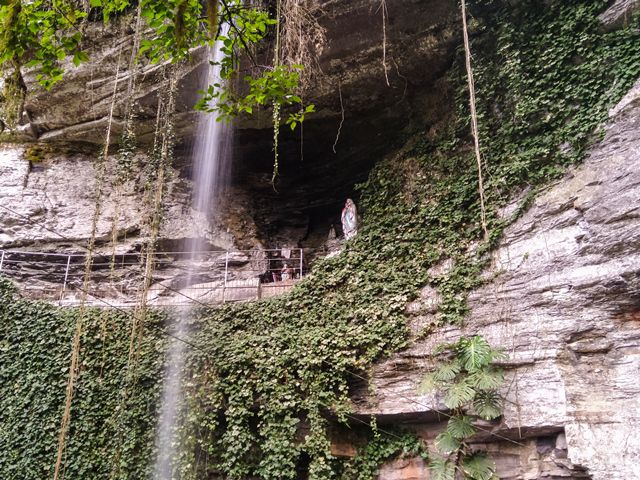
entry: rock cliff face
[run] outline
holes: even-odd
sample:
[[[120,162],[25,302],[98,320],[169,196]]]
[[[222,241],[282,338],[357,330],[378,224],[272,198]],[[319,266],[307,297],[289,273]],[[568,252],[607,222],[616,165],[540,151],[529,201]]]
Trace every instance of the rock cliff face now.
[[[457,11],[455,3],[432,0],[424,2],[387,1],[388,17],[383,40],[383,18],[377,0],[359,0],[354,2],[332,1],[319,2],[319,22],[326,31],[326,42],[318,61],[322,73],[309,88],[318,111],[305,122],[304,138],[283,128],[280,143],[280,176],[275,187],[270,183],[273,160],[271,125],[258,118],[237,121],[233,181],[219,212],[200,212],[191,208],[191,148],[197,133],[198,114],[192,110],[207,62],[205,48],[193,51],[190,59],[175,65],[141,63],[134,72],[129,69],[133,38],[132,20],[126,17],[109,26],[91,22],[87,27],[89,61],[77,68],[68,63],[64,79],[47,92],[37,84],[34,71],[23,72],[28,90],[23,124],[11,139],[22,143],[5,144],[0,151],[0,197],[7,210],[0,211],[0,247],[82,254],[91,232],[97,185],[94,162],[103,143],[113,104],[111,144],[117,142],[122,131],[129,82],[134,77],[133,102],[138,163],[146,163],[154,130],[159,94],[165,87],[170,68],[179,79],[174,122],[177,141],[173,168],[167,188],[159,246],[160,250],[180,250],[185,242],[198,240],[207,248],[243,250],[259,247],[321,247],[332,223],[339,225],[339,213],[346,198],[353,195],[354,184],[365,179],[371,166],[398,143],[404,129],[418,116],[420,123],[434,123],[447,111],[440,80],[449,66],[457,40]],[[110,252],[111,229],[117,226],[117,253],[137,252],[149,234],[144,218],[148,213],[139,177],[116,193],[114,186],[115,168],[113,157],[109,162],[97,231],[98,253]],[[384,74],[383,47],[388,71]]]
[[[456,341],[461,335],[482,334],[492,345],[502,348],[510,356],[504,365],[508,375],[503,388],[505,415],[500,423],[483,425],[484,431],[477,437],[478,448],[487,449],[496,458],[500,479],[566,478],[623,479],[640,478],[640,437],[636,434],[640,425],[640,148],[640,83],[612,110],[604,139],[593,148],[584,164],[568,173],[565,178],[542,194],[524,216],[508,228],[493,258],[491,267],[485,274],[486,284],[470,296],[471,311],[462,328],[447,327],[423,340],[417,337],[410,348],[374,368],[372,394],[363,388],[354,396],[360,413],[381,415],[385,421],[418,424],[420,434],[431,440],[440,429],[438,412],[445,409],[441,398],[418,394],[418,385],[431,364],[431,353],[439,343]],[[416,333],[431,321],[439,299],[429,287],[422,292],[422,298],[408,306]],[[423,474],[403,476],[393,473],[380,478],[424,478]]]
[[[640,82],[611,113],[604,140],[595,146],[585,162],[537,198],[532,208],[506,231],[486,276],[487,283],[470,296],[471,313],[462,328],[447,327],[423,340],[418,334],[432,319],[439,301],[434,291],[425,287],[421,298],[407,307],[416,336],[410,348],[375,367],[372,378],[373,388],[357,387],[353,398],[359,414],[379,416],[379,423],[407,424],[426,439],[433,439],[445,422],[441,398],[419,395],[416,388],[430,366],[435,345],[477,332],[508,352],[505,413],[500,423],[484,425],[475,442],[496,457],[500,479],[582,479],[631,480],[640,476],[640,289]],[[457,3],[452,1],[387,0],[390,85],[385,84],[382,65],[382,19],[376,0],[347,1],[323,1],[328,44],[320,60],[326,76],[318,88],[318,115],[305,124],[304,161],[300,157],[300,139],[295,135],[284,136],[281,143],[282,167],[277,193],[269,183],[271,163],[270,130],[258,123],[240,123],[237,148],[238,167],[227,208],[217,219],[191,209],[187,149],[194,136],[195,115],[190,109],[205,53],[196,51],[191,61],[177,66],[181,79],[177,121],[179,156],[169,184],[161,239],[168,246],[196,237],[220,248],[245,248],[273,243],[294,244],[325,235],[344,199],[377,159],[398,145],[400,133],[415,117],[424,125],[435,124],[446,107],[440,82],[457,43]],[[26,75],[31,91],[26,106],[30,123],[22,127],[21,140],[55,145],[42,164],[29,164],[24,145],[7,144],[0,147],[0,204],[16,212],[0,211],[0,247],[74,251],[88,238],[95,197],[94,146],[101,143],[114,86],[121,95],[131,72],[125,69],[115,76],[117,58],[128,59],[132,33],[93,27],[92,62],[68,73],[68,78],[50,93],[38,91],[31,75]],[[120,251],[134,251],[145,236],[141,193],[132,188],[116,202],[115,192],[107,191],[97,237],[104,243],[109,237],[113,217],[118,215]],[[142,147],[150,140],[163,65],[143,67],[136,100],[140,108],[136,130]],[[384,480],[429,478],[422,460],[404,459],[385,465],[379,475]],[[638,0],[616,0],[601,18],[608,29],[622,24],[639,4]],[[345,119],[334,154],[332,150],[344,108]],[[122,105],[117,103],[115,125],[118,134]],[[90,99],[80,98],[76,93],[89,85]]]
[[[0,196],[3,206],[14,212],[3,210],[0,220],[0,247],[8,248],[25,247],[46,250],[62,248],[73,248],[74,242],[86,242],[91,232],[91,220],[95,211],[98,182],[93,161],[95,154],[88,153],[50,152],[39,163],[31,162],[25,158],[25,146],[3,145],[0,149]],[[98,221],[96,238],[99,243],[109,243],[114,216],[118,216],[119,250],[124,251],[130,249],[146,235],[143,218],[147,214],[142,190],[135,187],[132,182],[124,187],[119,196],[110,180],[114,177],[108,173],[102,186],[104,197],[100,204],[102,213]],[[173,171],[164,205],[165,215],[161,233],[163,239],[177,241],[184,238],[215,238],[219,247],[231,247],[231,239],[223,237],[222,232],[213,231],[204,215],[190,208],[190,185]],[[113,168],[113,158],[108,165]]]
[[[353,184],[364,180],[375,161],[393,149],[411,121],[417,119],[422,123],[434,123],[444,114],[447,107],[439,81],[449,66],[458,38],[456,2],[437,0],[422,1],[389,0],[384,44],[382,14],[376,0],[338,1],[317,1],[320,7],[319,22],[326,31],[326,42],[318,61],[322,73],[309,88],[318,113],[310,116],[304,126],[304,136],[283,127],[280,142],[280,174],[275,191],[270,182],[273,163],[271,125],[264,115],[238,121],[233,195],[250,198],[258,236],[272,246],[294,243],[322,231],[325,236],[346,198],[353,194]],[[117,140],[121,131],[129,79],[135,74],[134,106],[136,113],[135,129],[139,148],[146,150],[152,140],[159,91],[164,89],[167,64],[141,65],[136,73],[128,70],[133,40],[131,21],[124,19],[117,25],[91,24],[88,28],[90,61],[77,68],[67,64],[65,79],[47,92],[37,85],[34,71],[25,71],[25,79],[29,92],[25,106],[26,116],[18,137],[20,141],[70,145],[103,143],[114,91],[115,95],[112,142]],[[195,138],[197,115],[192,109],[206,64],[206,51],[199,49],[186,61],[173,66],[179,79],[175,122],[178,144],[176,167],[184,177],[190,177],[190,148]],[[383,45],[385,49],[388,83],[383,68]],[[92,169],[88,163],[85,171],[88,175]]]

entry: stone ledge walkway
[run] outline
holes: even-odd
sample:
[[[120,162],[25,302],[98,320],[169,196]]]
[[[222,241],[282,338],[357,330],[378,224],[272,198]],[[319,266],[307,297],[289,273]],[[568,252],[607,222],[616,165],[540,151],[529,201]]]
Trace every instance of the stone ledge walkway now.
[[[270,250],[235,251],[159,252],[154,256],[154,277],[146,295],[147,305],[154,307],[168,307],[205,306],[234,302],[251,301],[278,296],[287,292],[306,274],[302,249],[274,249]],[[0,250],[0,274],[16,283],[22,295],[27,298],[53,302],[63,306],[77,306],[82,304],[84,272],[86,255],[81,253],[35,252],[12,250]],[[144,270],[144,256],[137,252],[112,255],[96,254],[92,260],[91,274],[85,303],[92,306],[123,308],[135,307],[141,300]]]

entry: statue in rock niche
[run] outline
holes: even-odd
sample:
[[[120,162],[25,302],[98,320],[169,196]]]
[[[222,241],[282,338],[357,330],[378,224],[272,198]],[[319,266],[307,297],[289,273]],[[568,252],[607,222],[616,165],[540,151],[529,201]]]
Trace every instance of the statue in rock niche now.
[[[346,240],[353,238],[357,232],[358,222],[356,206],[352,199],[347,199],[341,215],[342,226],[344,234]]]

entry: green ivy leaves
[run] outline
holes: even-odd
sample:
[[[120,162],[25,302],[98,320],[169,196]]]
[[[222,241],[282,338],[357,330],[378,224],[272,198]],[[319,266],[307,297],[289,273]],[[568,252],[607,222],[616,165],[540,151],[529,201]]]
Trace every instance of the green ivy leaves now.
[[[63,72],[60,62],[68,56],[72,56],[74,64],[78,64],[88,58],[81,48],[81,34],[75,27],[86,17],[86,13],[78,8],[75,3],[62,0],[56,0],[52,3],[45,0],[37,0],[26,2],[15,0],[0,2],[0,24],[2,28],[0,36],[0,67],[8,63],[13,69],[24,65],[38,68],[37,79],[45,88],[49,89],[62,78]]]
[[[129,317],[116,312],[102,309],[87,309],[84,323],[86,329],[82,338],[81,367],[71,412],[71,425],[64,463],[66,477],[82,479],[95,478],[146,478],[151,466],[148,458],[153,458],[153,444],[157,404],[161,386],[164,340],[148,332],[141,345],[136,384],[128,387],[124,383],[129,344]],[[0,277],[0,412],[0,477],[7,480],[39,480],[52,476],[58,434],[63,407],[72,336],[78,310],[58,308],[46,303],[19,299],[10,283]],[[159,325],[163,320],[153,316],[147,320],[152,325]]]
[[[63,61],[70,56],[75,67],[89,59],[87,52],[81,48],[82,36],[81,22],[87,21],[87,12],[76,7],[76,3],[68,0],[38,0],[27,2],[16,0],[6,0],[0,4],[0,24],[3,28],[0,37],[0,67],[6,64],[18,69],[23,66],[38,68],[37,81],[48,90],[64,76]],[[143,35],[137,55],[146,56],[152,64],[164,60],[178,61],[188,56],[191,48],[213,43],[211,32],[218,27],[208,23],[217,19],[217,14],[204,16],[202,3],[197,0],[141,0],[140,13],[149,28]],[[220,119],[228,119],[241,113],[252,114],[255,108],[277,104],[283,107],[300,104],[301,100],[297,94],[301,65],[276,65],[262,68],[243,79],[246,84],[247,95],[222,84],[211,85],[195,107],[201,110],[216,112]],[[240,55],[250,53],[265,37],[276,22],[265,10],[234,2],[223,4],[221,19],[231,25],[231,32],[218,37],[223,43],[224,58],[221,62],[221,78],[230,84],[238,81]],[[101,12],[104,22],[131,9],[137,3],[126,0],[91,0],[89,6],[96,12]],[[293,129],[315,108],[310,104],[289,115],[285,123]],[[217,10],[217,1],[206,7]]]
[[[386,432],[374,436],[362,447],[358,451],[356,456],[345,463],[338,478],[341,480],[348,480],[357,479],[366,480],[376,478],[380,465],[391,459],[407,457],[410,458],[420,457],[427,460],[427,453],[421,440],[415,436],[407,433],[397,432]]]

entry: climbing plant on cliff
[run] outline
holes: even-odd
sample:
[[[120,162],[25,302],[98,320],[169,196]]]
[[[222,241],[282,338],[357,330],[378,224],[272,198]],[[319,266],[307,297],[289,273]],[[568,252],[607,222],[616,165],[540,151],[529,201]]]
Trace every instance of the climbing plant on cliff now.
[[[504,379],[502,370],[494,365],[495,361],[505,357],[502,353],[492,348],[485,339],[479,336],[468,338],[463,337],[453,344],[442,345],[435,353],[446,354],[446,358],[423,381],[422,390],[427,392],[435,390],[444,393],[444,404],[452,412],[445,430],[436,437],[436,447],[443,457],[432,459],[430,466],[436,480],[454,480],[461,477],[472,480],[495,480],[495,464],[486,454],[474,451],[466,440],[478,432],[473,423],[475,419],[493,420],[501,416],[501,401],[498,390]]]
[[[70,356],[69,344],[79,315],[83,315],[83,323],[79,369],[74,395],[73,413],[62,463],[63,478],[86,479],[101,478],[138,479],[149,478],[150,468],[147,460],[153,456],[153,434],[162,375],[162,353],[167,339],[159,333],[165,319],[156,313],[147,312],[147,332],[139,345],[138,381],[124,404],[121,397],[128,354],[130,318],[126,311],[86,307],[83,313],[78,308],[60,308],[47,303],[22,299],[7,280],[0,277],[0,412],[0,477],[4,480],[40,480],[53,477],[54,461],[60,416],[64,406]],[[113,454],[118,448],[122,453],[119,476],[111,477]]]
[[[187,394],[190,408],[185,418],[185,440],[191,455],[187,463],[200,477],[220,470],[231,479],[254,475],[263,479],[295,478],[297,468],[305,468],[312,479],[329,479],[340,469],[341,461],[330,454],[328,420],[358,423],[350,417],[349,384],[363,377],[372,362],[405,345],[409,335],[404,307],[427,284],[441,294],[440,310],[427,328],[462,322],[467,311],[466,293],[481,284],[480,274],[503,228],[526,207],[526,201],[507,219],[497,214],[515,193],[534,189],[561,175],[565,167],[580,159],[592,138],[591,134],[606,117],[608,108],[640,77],[640,36],[636,27],[605,33],[596,18],[607,2],[547,1],[543,10],[537,2],[469,2],[473,28],[470,40],[475,56],[475,76],[480,144],[486,165],[487,224],[491,235],[483,242],[475,155],[469,141],[469,103],[462,51],[451,72],[450,84],[456,110],[439,136],[419,133],[418,140],[402,152],[379,163],[359,190],[363,226],[341,255],[315,264],[313,274],[287,297],[251,305],[227,306],[215,312],[203,312],[204,324],[190,362]],[[498,414],[492,391],[500,375],[486,361],[496,357],[491,353],[475,365],[461,366],[450,385],[451,407],[462,409],[477,396],[477,414],[489,418]],[[468,413],[460,412],[438,444],[467,457],[465,463],[446,458],[441,461],[443,472],[457,465],[478,479],[493,476],[492,464],[484,457],[472,455],[464,440],[472,431]],[[455,354],[483,343],[473,337],[453,348]],[[468,385],[482,373],[491,384]]]
[[[88,57],[81,47],[81,35],[76,26],[86,17],[86,12],[78,8],[75,3],[62,0],[55,0],[51,2],[44,0],[25,1],[21,0],[5,0],[0,3],[0,74],[3,78],[3,91],[0,97],[0,120],[10,128],[15,126],[22,114],[22,108],[26,87],[22,76],[21,67],[36,67],[38,71],[36,78],[45,88],[49,88],[62,78],[63,72],[60,62],[68,56],[72,57],[73,63],[77,65]]]
[[[333,479],[349,467],[331,452],[331,422],[359,424],[348,396],[354,382],[366,378],[372,363],[405,346],[410,338],[405,306],[425,284],[438,290],[443,302],[429,327],[462,322],[467,311],[466,294],[481,283],[480,272],[504,225],[514,218],[502,219],[497,213],[513,194],[535,188],[561,175],[564,167],[580,159],[607,111],[640,75],[640,37],[635,20],[630,28],[604,33],[596,18],[607,2],[559,1],[541,2],[469,1],[482,154],[488,161],[486,192],[491,237],[482,244],[475,162],[469,137],[469,115],[463,57],[456,59],[449,81],[457,109],[439,134],[429,136],[416,127],[416,140],[395,155],[380,161],[359,189],[363,226],[340,255],[316,263],[312,274],[287,297],[245,305],[228,305],[217,310],[204,310],[193,320],[194,338],[186,374],[186,407],[182,425],[183,463],[179,466],[182,479],[222,476],[228,478],[293,479],[301,470],[312,479]],[[69,323],[61,321],[58,310],[12,298],[0,304],[2,318],[0,402],[3,434],[0,439],[0,476],[13,480],[40,480],[47,472],[58,415],[63,402],[61,390],[49,387],[65,383],[59,369],[68,362]],[[127,349],[118,347],[122,333],[114,321],[114,336],[99,344],[107,351],[104,382],[90,365],[80,372],[77,396],[86,400],[72,425],[67,453],[67,476],[81,479],[91,464],[91,475],[104,470],[102,453],[115,451],[110,429],[101,430],[120,400],[113,392],[123,387],[119,375],[126,367]],[[144,461],[152,456],[147,442],[152,426],[152,407],[159,371],[149,367],[146,380],[137,383],[140,393],[130,396],[132,426],[121,460],[133,478],[144,478]],[[371,477],[372,463],[362,461],[362,475],[353,478]],[[61,332],[54,345],[38,343],[51,338],[51,331]],[[92,348],[93,330],[87,329],[86,348]],[[155,349],[140,358],[153,364]],[[27,318],[19,329],[14,318]],[[100,313],[91,309],[90,324]],[[42,397],[52,401],[44,405],[36,401]],[[104,388],[98,396],[90,386]]]
[[[368,479],[376,478],[382,464],[387,461],[399,458],[412,458],[419,457],[425,460],[429,458],[423,442],[417,436],[404,432],[396,432],[392,431],[382,432],[374,430],[373,434],[367,439],[367,443],[360,448],[354,457],[344,462],[338,475],[339,480]]]

